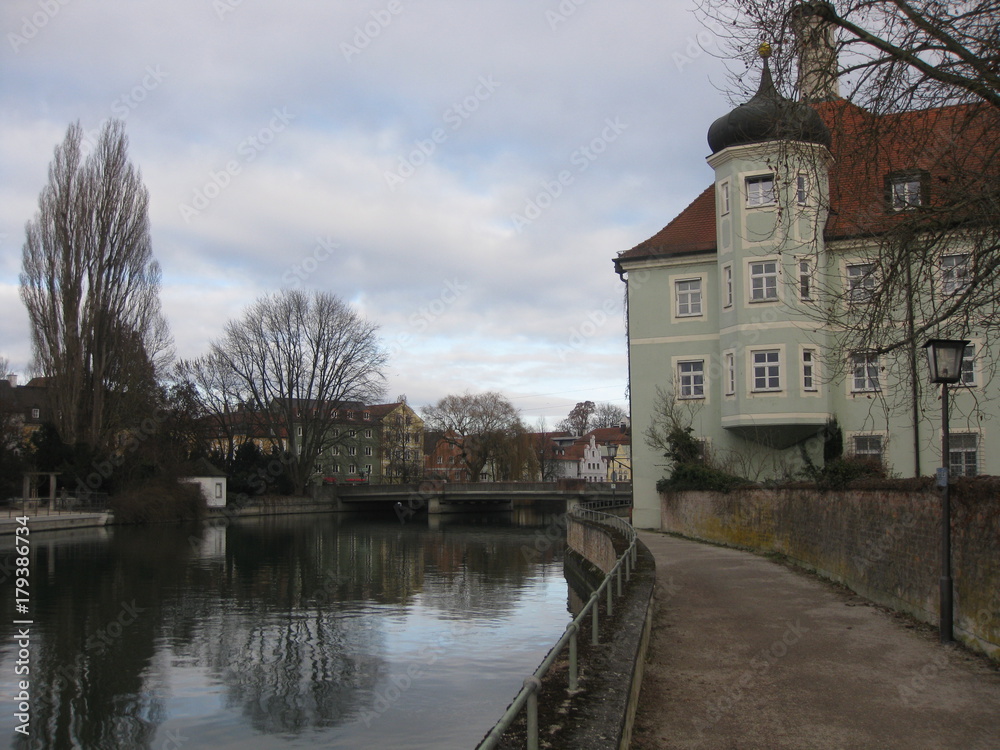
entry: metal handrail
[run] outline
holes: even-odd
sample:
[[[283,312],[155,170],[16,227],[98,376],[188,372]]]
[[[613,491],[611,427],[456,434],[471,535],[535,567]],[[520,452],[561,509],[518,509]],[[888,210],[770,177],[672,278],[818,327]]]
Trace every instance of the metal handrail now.
[[[503,715],[477,747],[476,750],[493,750],[524,708],[527,712],[527,750],[539,750],[537,702],[543,678],[565,648],[569,648],[568,690],[574,694],[578,689],[577,637],[589,613],[591,621],[591,643],[595,646],[599,644],[599,603],[603,592],[606,596],[606,616],[611,617],[613,609],[613,582],[617,581],[617,595],[621,596],[623,592],[622,571],[625,570],[625,580],[629,581],[637,559],[637,534],[629,522],[619,517],[584,508],[575,507],[567,513],[584,520],[609,526],[624,534],[630,544],[575,618],[567,627],[562,635],[533,674],[524,680],[523,686]]]

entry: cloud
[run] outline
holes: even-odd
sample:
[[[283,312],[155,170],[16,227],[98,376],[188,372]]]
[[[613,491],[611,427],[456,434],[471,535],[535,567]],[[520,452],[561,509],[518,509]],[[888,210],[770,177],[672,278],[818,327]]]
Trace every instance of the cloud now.
[[[197,356],[256,296],[287,285],[334,291],[379,324],[393,355],[389,392],[407,392],[413,403],[434,401],[450,392],[496,388],[561,416],[579,399],[606,400],[597,390],[623,395],[626,371],[620,284],[610,258],[655,233],[711,181],[704,137],[708,124],[729,106],[710,82],[723,74],[711,34],[697,24],[691,3],[590,0],[559,1],[299,3],[180,0],[171,3],[59,2],[29,40],[24,32],[45,13],[37,0],[8,0],[0,10],[5,76],[0,89],[0,167],[8,177],[0,189],[0,304],[6,355],[20,368],[30,357],[26,318],[15,291],[24,225],[33,214],[54,148],[74,119],[93,131],[110,116],[125,117],[132,156],[150,191],[154,251],[163,269],[163,305],[182,356]],[[563,389],[572,394],[530,400]]]

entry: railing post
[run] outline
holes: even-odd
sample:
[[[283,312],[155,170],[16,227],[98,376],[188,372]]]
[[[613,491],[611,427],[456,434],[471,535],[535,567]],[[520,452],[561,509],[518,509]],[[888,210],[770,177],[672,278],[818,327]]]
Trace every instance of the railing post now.
[[[626,577],[626,581],[631,581],[631,555],[626,553],[623,557],[625,564]]]
[[[616,566],[617,590],[617,596],[621,597],[623,592],[622,583],[622,565],[620,564]]]
[[[531,676],[524,681],[525,686],[533,686],[528,695],[526,707],[526,722],[527,744],[528,750],[539,750],[538,723],[538,692],[541,686],[540,680],[536,676]]]
[[[612,583],[609,577],[606,581],[607,587],[606,608],[606,613],[608,617],[612,617],[612,600],[613,596]]]
[[[576,622],[570,623],[571,635],[569,645],[569,683],[568,688],[571,693],[577,692],[578,686],[578,659],[577,642],[578,626]]]
[[[595,596],[595,600],[593,601],[592,614],[592,635],[591,642],[593,646],[597,646],[599,643],[599,599]]]

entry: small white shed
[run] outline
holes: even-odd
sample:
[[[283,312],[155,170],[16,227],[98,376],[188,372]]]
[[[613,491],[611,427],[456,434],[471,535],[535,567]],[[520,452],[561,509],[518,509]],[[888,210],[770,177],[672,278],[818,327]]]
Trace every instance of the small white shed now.
[[[213,465],[207,459],[201,458],[188,465],[183,480],[199,486],[206,500],[209,507],[221,507],[226,505],[227,487],[227,474]]]

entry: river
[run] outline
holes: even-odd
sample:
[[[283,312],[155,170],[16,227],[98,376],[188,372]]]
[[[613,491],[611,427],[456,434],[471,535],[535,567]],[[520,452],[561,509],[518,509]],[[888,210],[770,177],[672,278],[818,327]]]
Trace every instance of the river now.
[[[153,750],[323,748],[365,749],[472,748],[481,739],[571,620],[558,531],[557,516],[526,510],[477,516],[446,516],[401,523],[393,516],[312,515],[238,519],[225,526],[117,527],[30,535],[29,612],[14,614],[13,538],[0,539],[0,597],[11,616],[0,623],[0,743],[13,748]],[[31,710],[27,728],[16,715],[19,681],[26,681]],[[32,620],[27,627],[13,624],[18,617]]]

